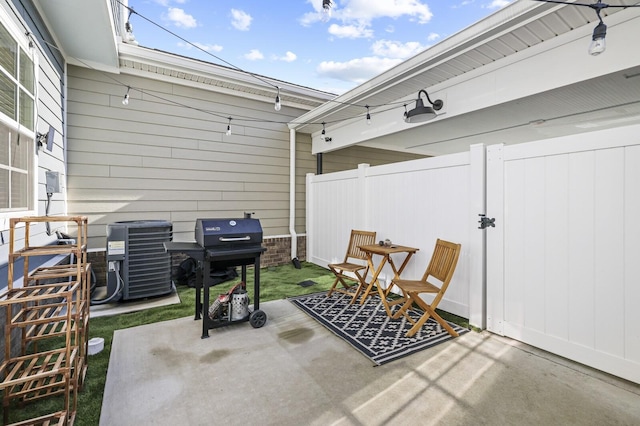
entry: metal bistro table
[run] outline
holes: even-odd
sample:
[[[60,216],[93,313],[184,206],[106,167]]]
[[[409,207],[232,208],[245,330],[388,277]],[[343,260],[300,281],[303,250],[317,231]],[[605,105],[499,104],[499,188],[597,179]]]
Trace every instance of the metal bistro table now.
[[[416,248],[398,245],[385,246],[383,245],[375,244],[371,245],[358,246],[360,249],[365,252],[367,256],[367,260],[370,270],[374,272],[371,280],[362,296],[360,304],[363,304],[375,285],[383,305],[388,316],[392,316],[390,305],[395,304],[387,302],[387,297],[393,286],[391,285],[387,288],[383,290],[378,280],[378,277],[387,262],[391,267],[394,273],[394,278],[398,278],[408,263],[411,257],[420,249]],[[405,256],[400,267],[397,268],[391,255],[404,252]],[[374,254],[382,257],[377,267],[374,265],[373,258]]]

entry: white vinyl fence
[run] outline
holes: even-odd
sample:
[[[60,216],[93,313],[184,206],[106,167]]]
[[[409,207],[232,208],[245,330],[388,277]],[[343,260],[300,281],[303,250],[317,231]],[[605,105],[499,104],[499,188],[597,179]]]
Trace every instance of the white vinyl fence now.
[[[478,215],[484,212],[484,146],[473,146],[469,152],[373,167],[362,165],[356,170],[307,177],[307,260],[322,266],[344,257],[351,229],[377,231],[377,240],[389,239],[396,244],[419,248],[402,275],[407,278],[419,278],[427,267],[436,239],[440,238],[462,244],[462,251],[454,277],[440,307],[452,313],[468,318],[474,325],[483,326],[482,267],[483,232],[478,229]],[[384,271],[384,278],[392,278],[391,268],[387,266]],[[402,255],[398,255],[398,267],[402,260]]]
[[[406,278],[419,278],[425,270],[437,237],[462,244],[462,253],[451,285],[439,307],[469,319],[470,324],[513,338],[640,384],[640,170],[640,124],[515,145],[472,146],[468,152],[375,167],[361,165],[358,170],[317,176],[307,175],[307,260],[323,266],[344,256],[351,229],[374,230],[380,240],[387,238],[397,244],[420,248],[403,273]],[[479,230],[478,222],[481,212],[495,219],[495,227]],[[391,269],[387,268],[384,276],[391,277]]]

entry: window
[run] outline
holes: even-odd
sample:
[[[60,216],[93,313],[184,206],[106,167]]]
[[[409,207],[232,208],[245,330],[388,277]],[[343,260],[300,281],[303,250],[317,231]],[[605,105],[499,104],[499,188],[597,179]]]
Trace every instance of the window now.
[[[34,180],[33,159],[35,144],[34,136],[35,120],[35,89],[36,85],[34,64],[28,52],[23,49],[5,26],[0,22],[0,213],[30,210],[34,209],[33,184]]]

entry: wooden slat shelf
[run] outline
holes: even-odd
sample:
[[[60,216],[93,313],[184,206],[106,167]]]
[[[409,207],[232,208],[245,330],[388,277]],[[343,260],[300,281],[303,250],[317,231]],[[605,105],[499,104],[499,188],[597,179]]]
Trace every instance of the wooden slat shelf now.
[[[10,231],[8,273],[8,284],[10,288],[13,287],[14,267],[14,262],[20,258],[24,258],[24,263],[23,267],[24,271],[23,276],[28,278],[29,274],[29,258],[36,256],[69,255],[73,255],[72,263],[78,267],[82,264],[86,264],[86,258],[88,219],[84,216],[31,216],[31,217],[10,218]],[[73,244],[31,245],[31,225],[35,223],[45,223],[51,222],[75,226],[76,235],[73,240],[66,241]],[[21,247],[17,246],[15,231],[17,227],[20,223],[24,224],[25,232]]]
[[[0,374],[4,379],[0,384],[0,390],[10,394],[15,397],[22,398],[26,395],[38,393],[41,386],[47,395],[52,388],[63,386],[66,382],[66,375],[70,376],[72,365],[77,356],[77,349],[65,348],[61,348],[50,351],[41,352],[13,358],[0,364]],[[35,399],[34,396],[28,399]]]
[[[77,406],[77,393],[86,375],[88,356],[88,336],[90,296],[89,281],[91,266],[87,261],[87,218],[83,216],[69,216],[37,217],[10,218],[10,234],[8,262],[8,288],[0,294],[0,307],[6,308],[5,343],[5,356],[0,368],[0,389],[4,407],[3,424],[8,424],[8,411],[11,401],[27,402],[57,395],[64,395],[64,406],[61,410],[42,417],[16,422],[14,426],[39,425],[73,425]],[[45,222],[65,223],[76,227],[76,236],[59,245],[33,246],[30,241],[31,224]],[[46,256],[61,255],[68,256],[69,264],[35,268],[30,273],[29,260],[32,256]],[[38,351],[38,342],[44,339],[59,339],[63,347],[46,351]],[[14,286],[14,264],[19,259],[23,259],[23,287]],[[16,229],[20,223],[24,224],[24,236],[21,247],[16,247]],[[11,339],[20,339],[20,354],[13,357]],[[55,347],[59,341],[52,340]]]
[[[40,267],[30,273],[28,278],[29,282],[34,281],[65,278],[77,276],[79,274],[83,275],[88,273],[90,270],[90,264],[85,263],[80,265],[74,264],[57,265],[46,267]]]
[[[61,411],[36,418],[23,421],[11,424],[6,426],[63,426],[73,424],[68,422],[68,415],[66,411]]]
[[[59,337],[63,337],[70,331],[72,334],[76,332],[76,327],[81,327],[82,322],[77,320],[71,320],[71,324],[68,324],[66,320],[59,320],[37,325],[29,325],[25,326],[25,334],[24,338],[27,343],[48,338]],[[80,344],[80,341],[74,343],[73,334],[71,344]],[[68,330],[70,326],[72,330]]]
[[[0,293],[0,303],[15,303],[27,299],[30,301],[43,301],[48,299],[61,298],[72,296],[74,292],[77,292],[80,283],[76,281],[70,282],[52,283],[35,286],[30,286],[17,288],[7,289],[2,293]]]
[[[72,253],[80,257],[86,248],[86,246],[82,246],[78,247],[74,245],[51,245],[49,246],[33,247],[23,248],[9,254],[9,259],[12,260],[20,257],[33,256],[62,255],[70,254]]]

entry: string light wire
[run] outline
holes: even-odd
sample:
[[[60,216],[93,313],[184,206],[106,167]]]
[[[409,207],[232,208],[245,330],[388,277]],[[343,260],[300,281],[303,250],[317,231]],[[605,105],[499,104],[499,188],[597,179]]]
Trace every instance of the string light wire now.
[[[147,97],[163,101],[170,104],[206,114],[224,120],[229,120],[229,117],[225,114],[204,109],[185,104],[165,97],[157,94],[151,91],[131,86],[119,80],[109,73],[94,68],[80,59],[76,58],[77,61],[81,63],[87,68],[99,73],[114,82],[114,83],[127,89],[127,94],[133,90],[145,95]],[[233,120],[240,123],[258,123],[279,124],[286,125],[290,124],[299,125],[322,125],[324,131],[326,125],[336,124],[358,119],[367,115],[359,114],[352,117],[334,120],[324,121],[293,121],[271,120],[246,116],[234,116]],[[406,110],[406,99],[405,101],[389,103],[386,108],[380,109],[376,112],[381,113],[396,109],[396,105],[400,103],[405,105]],[[55,49],[60,50],[55,46],[45,40],[45,43]],[[231,127],[229,122],[227,127]]]
[[[279,98],[281,88],[275,84],[260,76],[249,71],[245,70],[226,60],[206,50],[176,33],[141,14],[136,11],[131,7],[126,5],[119,0],[116,0],[120,5],[129,11],[129,18],[133,13],[146,21],[175,37],[202,52],[225,64],[233,69],[248,75],[274,88],[278,91],[277,98]],[[342,105],[358,107],[366,107],[366,105],[356,103],[340,101],[333,99],[325,101]],[[371,108],[376,108],[394,104],[402,104],[404,101],[397,103],[391,103],[376,105],[370,105]]]
[[[243,116],[237,116],[233,118],[236,122],[251,123],[263,123],[306,126],[304,125],[323,125],[323,130],[325,125],[337,124],[369,115],[369,108],[376,108],[389,107],[377,110],[378,114],[379,113],[395,109],[397,105],[406,105],[407,100],[400,101],[377,105],[362,105],[355,103],[345,102],[333,100],[326,101],[342,105],[367,108],[367,114],[358,114],[348,118],[326,121],[306,121],[302,122],[296,121],[268,120],[268,119]],[[171,104],[207,114],[222,119],[227,120],[231,119],[227,115],[196,107],[163,97],[148,90],[134,87],[124,83],[108,73],[95,68],[78,58],[75,59],[87,68],[101,74],[127,90],[125,97],[128,102],[130,90],[137,91],[147,96],[155,98]],[[223,62],[239,72],[245,73],[254,77],[266,84],[276,88],[278,92],[276,99],[279,97],[280,87],[269,82],[252,73],[245,71],[238,67],[210,53],[140,14],[131,8],[116,0],[121,5],[130,11],[130,15],[134,14],[148,21],[154,25],[168,32],[186,43]],[[45,44],[61,52],[60,48],[45,40],[43,40]],[[230,121],[227,127],[230,128]]]

